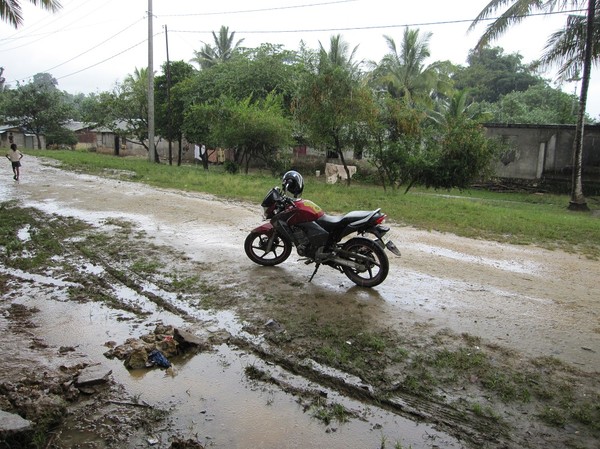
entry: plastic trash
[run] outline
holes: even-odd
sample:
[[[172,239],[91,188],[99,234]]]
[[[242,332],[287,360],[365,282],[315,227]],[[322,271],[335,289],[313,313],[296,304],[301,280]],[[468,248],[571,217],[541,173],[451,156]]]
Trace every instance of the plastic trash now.
[[[154,365],[165,368],[170,368],[171,364],[161,351],[157,350],[159,349],[155,349],[148,354],[148,359],[151,364]]]

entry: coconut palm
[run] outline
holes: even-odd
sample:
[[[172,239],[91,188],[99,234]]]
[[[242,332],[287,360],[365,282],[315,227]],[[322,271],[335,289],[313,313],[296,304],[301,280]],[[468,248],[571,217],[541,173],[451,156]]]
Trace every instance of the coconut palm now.
[[[429,45],[431,33],[420,35],[419,30],[406,28],[400,48],[392,37],[384,35],[389,51],[384,57],[374,71],[374,78],[376,83],[381,85],[392,97],[401,99],[411,106],[419,104],[433,105],[432,97],[440,90],[445,90],[437,64],[426,65],[425,61],[430,56]]]
[[[470,120],[481,122],[488,118],[489,114],[482,110],[476,103],[469,99],[470,95],[467,89],[456,90],[449,99],[440,99],[437,103],[437,110],[429,112],[429,118],[438,124],[445,125],[453,121]]]
[[[547,65],[556,64],[563,64],[558,73],[563,77],[567,78],[571,74],[578,73],[582,67],[582,82],[579,100],[579,108],[573,150],[573,171],[569,209],[576,210],[589,210],[583,193],[581,176],[582,172],[583,132],[588,90],[591,73],[592,59],[598,60],[600,55],[600,49],[596,24],[596,0],[492,0],[480,13],[469,28],[472,29],[479,23],[494,14],[500,9],[506,7],[505,11],[487,27],[476,47],[480,49],[505,32],[512,25],[520,22],[537,10],[547,14],[557,10],[577,9],[587,5],[585,17],[576,18],[570,17],[563,32],[556,33],[549,39],[545,54],[541,60]],[[566,39],[572,39],[569,43]]]
[[[543,66],[559,65],[558,76],[559,80],[564,81],[579,80],[582,72],[582,65],[585,57],[587,17],[580,15],[570,15],[567,20],[567,24],[565,28],[553,33],[548,40],[542,56],[538,62]],[[592,59],[596,62],[600,62],[600,9],[598,9],[594,18],[594,29],[592,37],[593,44],[592,49]]]
[[[198,63],[201,69],[206,69],[219,63],[225,62],[231,58],[242,43],[244,39],[240,39],[234,45],[235,32],[229,33],[229,28],[225,26],[221,26],[218,35],[212,32],[214,43],[214,47],[204,42],[201,51],[194,51],[195,56],[192,61]]]
[[[354,60],[358,49],[358,45],[351,50],[349,45],[339,34],[330,36],[329,50],[326,49],[320,41],[319,43],[320,47],[319,54],[320,70],[323,70],[327,67],[338,67],[346,70],[352,75],[356,75],[358,74],[360,62]]]
[[[0,0],[0,19],[5,22],[7,22],[16,28],[23,24],[23,18],[21,4],[20,0]],[[52,12],[55,12],[62,8],[62,6],[59,0],[29,0],[31,4],[37,5]]]

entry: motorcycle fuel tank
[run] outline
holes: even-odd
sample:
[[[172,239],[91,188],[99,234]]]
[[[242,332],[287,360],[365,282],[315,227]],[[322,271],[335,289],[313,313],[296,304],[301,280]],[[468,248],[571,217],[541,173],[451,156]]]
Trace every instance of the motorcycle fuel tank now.
[[[314,221],[324,215],[324,211],[316,204],[309,200],[305,200],[299,199],[294,202],[295,206],[294,213],[290,218],[287,223],[291,226],[301,223]]]

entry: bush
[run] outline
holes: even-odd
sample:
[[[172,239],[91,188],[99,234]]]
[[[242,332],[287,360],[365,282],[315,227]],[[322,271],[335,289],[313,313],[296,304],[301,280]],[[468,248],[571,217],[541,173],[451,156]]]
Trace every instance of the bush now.
[[[74,132],[65,128],[57,128],[46,132],[46,143],[48,148],[62,148],[75,146],[79,142]]]
[[[225,172],[232,174],[236,174],[239,172],[240,166],[235,162],[228,160],[227,159],[224,163],[224,168]]]

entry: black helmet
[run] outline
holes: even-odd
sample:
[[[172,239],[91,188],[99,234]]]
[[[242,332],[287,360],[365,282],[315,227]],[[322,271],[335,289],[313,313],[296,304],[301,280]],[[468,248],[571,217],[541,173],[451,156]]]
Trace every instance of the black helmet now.
[[[302,194],[304,186],[303,179],[302,175],[296,171],[287,171],[283,176],[282,181],[282,185],[284,190],[289,192],[296,197]]]

